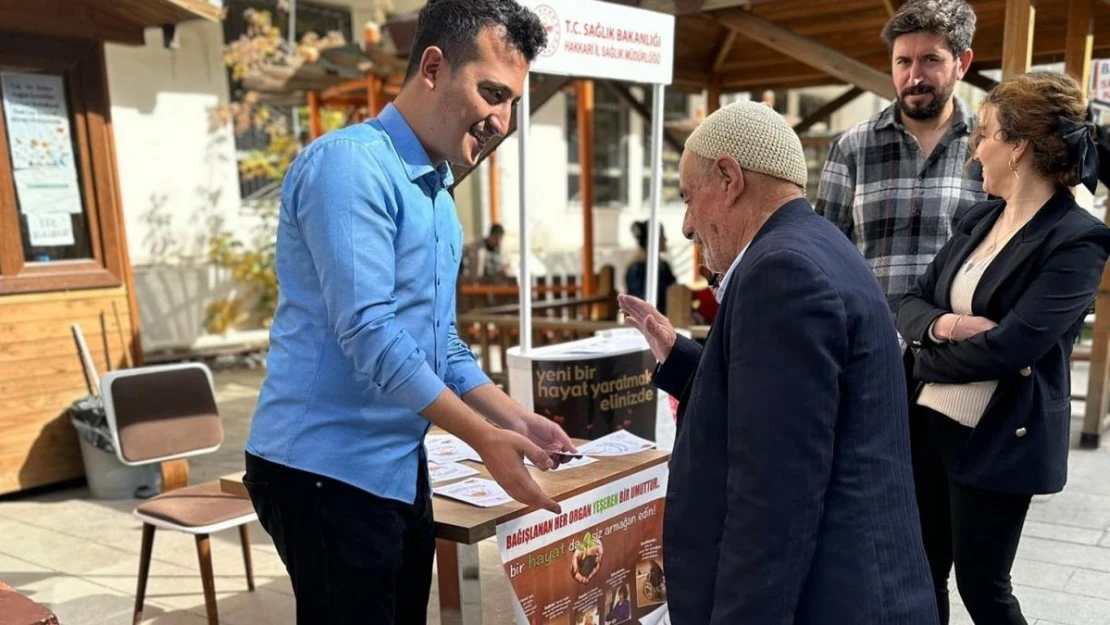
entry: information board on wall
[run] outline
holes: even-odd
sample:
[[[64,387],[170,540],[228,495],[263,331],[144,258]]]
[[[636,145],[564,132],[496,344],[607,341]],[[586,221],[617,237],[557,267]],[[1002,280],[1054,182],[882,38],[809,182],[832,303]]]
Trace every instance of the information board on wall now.
[[[16,189],[22,214],[81,214],[83,210],[73,149],[68,106],[62,77],[57,75],[7,72],[0,72],[0,90],[3,94],[4,115]]]

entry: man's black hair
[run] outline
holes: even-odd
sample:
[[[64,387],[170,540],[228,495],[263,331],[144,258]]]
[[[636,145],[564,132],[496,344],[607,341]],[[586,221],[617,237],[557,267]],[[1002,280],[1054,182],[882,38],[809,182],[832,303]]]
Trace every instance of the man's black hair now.
[[[476,58],[478,36],[483,29],[489,27],[499,28],[501,37],[530,63],[547,44],[546,30],[535,13],[513,0],[430,0],[420,11],[405,81],[412,78],[417,72],[423,55],[427,48],[435,46],[441,49],[454,71],[459,69]]]

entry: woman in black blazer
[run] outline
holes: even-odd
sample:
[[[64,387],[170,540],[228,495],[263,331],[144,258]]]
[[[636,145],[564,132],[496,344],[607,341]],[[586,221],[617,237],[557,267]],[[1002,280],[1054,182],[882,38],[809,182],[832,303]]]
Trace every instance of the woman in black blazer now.
[[[985,190],[999,200],[975,204],[956,225],[954,234],[902,302],[896,325],[912,350],[914,388],[910,388],[914,473],[925,547],[930,562],[942,623],[948,623],[948,573],[954,562],[958,589],[971,618],[979,625],[1026,624],[1010,583],[1010,571],[1032,494],[1059,492],[1065,484],[1070,424],[1070,355],[1086,314],[1091,309],[1110,248],[1110,228],[1075,204],[1070,187],[1082,182],[1093,191],[1099,165],[1083,93],[1069,76],[1037,71],[1005,81],[987,95],[975,134],[974,159],[982,164]]]

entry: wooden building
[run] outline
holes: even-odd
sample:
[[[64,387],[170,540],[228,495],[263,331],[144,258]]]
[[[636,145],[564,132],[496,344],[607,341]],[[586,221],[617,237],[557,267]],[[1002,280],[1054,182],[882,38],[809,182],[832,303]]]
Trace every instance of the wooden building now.
[[[98,370],[116,369],[129,360],[138,361],[138,316],[122,216],[104,58],[104,43],[142,45],[147,27],[162,27],[170,40],[174,23],[195,19],[219,20],[219,8],[207,0],[0,0],[0,397],[0,495],[82,476],[84,472],[75,431],[64,415],[71,403],[89,392],[70,327],[80,324]]]

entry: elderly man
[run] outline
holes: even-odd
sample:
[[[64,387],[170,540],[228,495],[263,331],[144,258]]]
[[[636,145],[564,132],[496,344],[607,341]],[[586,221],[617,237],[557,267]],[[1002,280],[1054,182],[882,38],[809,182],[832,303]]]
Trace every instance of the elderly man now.
[[[664,554],[670,615],[675,624],[814,625],[836,624],[935,625],[938,619],[914,502],[907,427],[907,401],[898,340],[884,295],[863,257],[832,223],[816,215],[804,197],[807,165],[798,136],[770,107],[744,101],[725,107],[707,118],[689,138],[680,164],[681,190],[687,206],[683,234],[700,243],[708,269],[722,274],[720,311],[704,347],[677,335],[666,319],[645,302],[622,295],[621,306],[631,324],[645,335],[659,363],[653,381],[681,401],[665,515]]]

